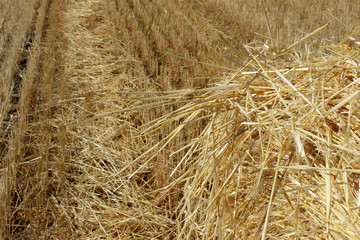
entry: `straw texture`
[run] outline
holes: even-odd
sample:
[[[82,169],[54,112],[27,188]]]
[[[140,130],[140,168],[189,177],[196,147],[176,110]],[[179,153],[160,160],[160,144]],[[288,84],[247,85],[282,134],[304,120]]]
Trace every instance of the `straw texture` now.
[[[323,38],[336,27],[324,21],[326,13],[330,22],[346,26],[350,22],[335,16],[339,13],[320,4],[324,12],[307,21],[311,13],[306,7],[282,1],[260,1],[254,5],[252,1],[212,1],[69,0],[27,1],[21,9],[25,14],[18,32],[2,36],[1,48],[1,82],[7,87],[1,90],[1,125],[0,214],[0,238],[5,239],[358,239],[360,235],[359,214],[360,195],[359,98],[359,79],[357,28],[342,27],[337,36],[329,36],[333,41]],[[287,10],[299,10],[299,18],[305,21],[303,32],[288,28]],[[0,18],[0,26],[14,25],[15,18]],[[15,11],[9,4],[0,10],[8,14]],[[246,22],[250,15],[258,21]],[[277,10],[282,20],[276,23]],[[239,27],[242,17],[245,22]]]

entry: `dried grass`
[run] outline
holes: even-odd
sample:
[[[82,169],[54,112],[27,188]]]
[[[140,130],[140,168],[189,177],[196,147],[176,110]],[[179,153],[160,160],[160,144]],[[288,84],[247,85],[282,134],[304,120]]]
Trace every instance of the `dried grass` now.
[[[34,43],[23,74],[25,80],[21,85],[17,107],[18,119],[5,143],[9,145],[1,159],[0,182],[0,207],[5,219],[1,221],[0,236],[5,239],[283,239],[357,239],[359,235],[359,138],[359,94],[358,53],[355,28],[338,44],[322,45],[316,52],[311,40],[333,28],[320,21],[317,29],[307,27],[294,41],[279,41],[289,34],[284,23],[280,23],[284,28],[277,38],[271,35],[267,44],[257,40],[245,45],[239,43],[242,37],[254,40],[249,30],[236,29],[242,15],[238,1],[169,1],[111,0],[57,1],[40,1],[34,31]],[[261,35],[273,34],[274,8],[285,8],[284,15],[290,9],[304,9],[295,4],[266,1],[265,7],[258,5],[248,13],[258,17],[250,26],[260,26]],[[246,7],[252,1],[244,1]]]

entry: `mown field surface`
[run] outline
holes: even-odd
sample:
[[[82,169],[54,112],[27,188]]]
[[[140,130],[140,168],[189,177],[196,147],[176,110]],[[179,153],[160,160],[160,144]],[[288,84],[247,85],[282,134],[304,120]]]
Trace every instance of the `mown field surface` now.
[[[358,1],[349,1],[157,0],[2,0],[0,7],[0,239],[359,239],[359,140],[359,72],[357,43],[350,36],[357,38]]]

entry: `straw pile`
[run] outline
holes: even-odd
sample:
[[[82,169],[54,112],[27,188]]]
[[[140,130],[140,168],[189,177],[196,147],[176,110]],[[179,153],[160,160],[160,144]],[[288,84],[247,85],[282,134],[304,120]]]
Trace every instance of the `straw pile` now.
[[[237,24],[229,25],[220,11],[230,11],[236,1],[197,1],[79,0],[57,1],[41,1],[35,26],[35,40],[25,72],[27,81],[21,87],[17,121],[6,139],[7,148],[2,152],[0,182],[0,197],[5,200],[0,207],[5,217],[1,224],[1,237],[5,239],[286,239],[356,239],[360,236],[359,215],[360,196],[359,191],[359,83],[358,53],[355,28],[339,44],[314,47],[309,39],[326,30],[327,24],[289,45],[272,38],[243,45],[233,39],[240,34],[235,31]],[[229,19],[240,19],[234,12]],[[211,8],[214,15],[206,15]]]
[[[355,239],[360,236],[358,220],[359,194],[359,113],[359,86],[357,52],[337,47],[329,56],[303,64],[297,64],[284,69],[253,56],[246,66],[257,70],[251,73],[243,69],[211,88],[198,90],[177,91],[159,98],[164,100],[158,104],[166,105],[168,100],[186,104],[170,114],[165,115],[154,121],[144,131],[144,135],[150,131],[173,121],[180,121],[178,127],[158,144],[160,148],[165,148],[168,141],[175,139],[177,134],[195,121],[203,121],[207,123],[200,134],[186,146],[184,156],[169,176],[178,176],[175,180],[164,188],[163,198],[180,186],[185,192],[176,209],[178,218],[183,222],[179,235],[183,238],[215,238],[221,236],[225,239],[242,239],[302,237],[306,238]],[[144,155],[150,159],[153,154]]]

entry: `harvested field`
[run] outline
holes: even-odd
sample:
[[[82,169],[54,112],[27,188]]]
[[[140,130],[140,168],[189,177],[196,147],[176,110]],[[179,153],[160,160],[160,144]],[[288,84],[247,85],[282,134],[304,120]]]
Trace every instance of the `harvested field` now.
[[[0,239],[359,239],[360,175],[359,57],[357,1],[302,1],[167,0],[5,0],[0,3],[0,169]]]

